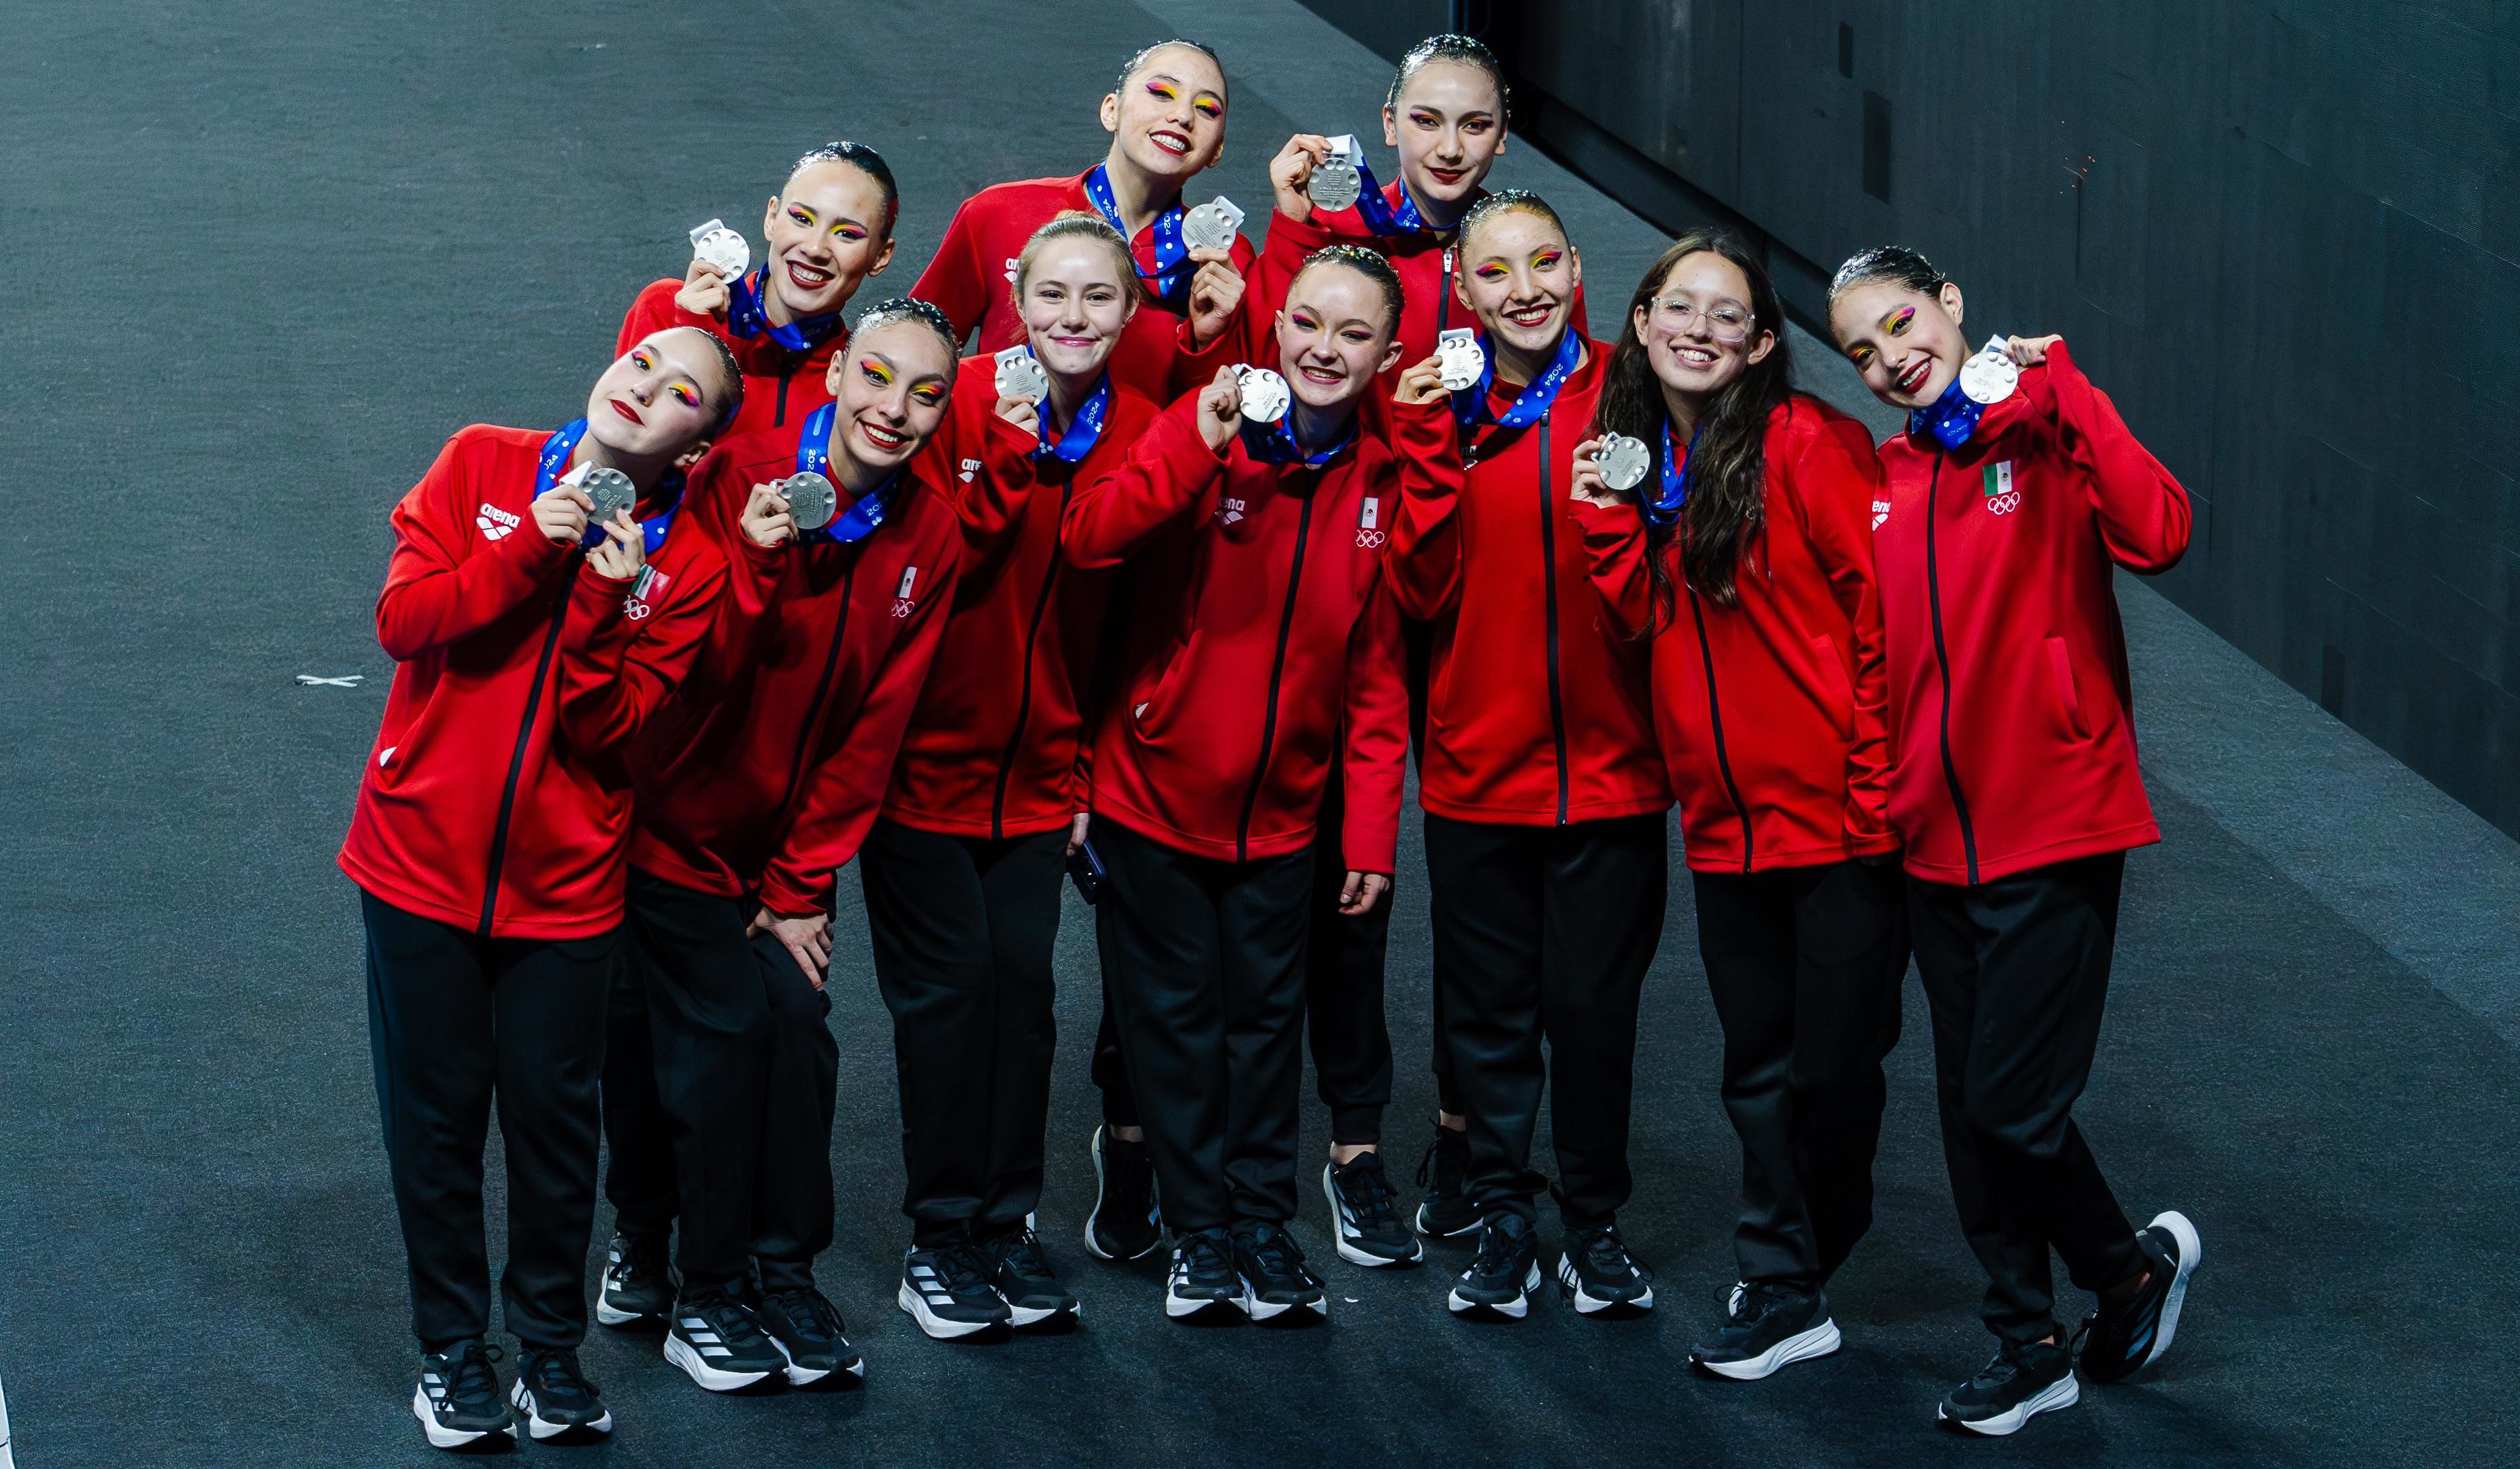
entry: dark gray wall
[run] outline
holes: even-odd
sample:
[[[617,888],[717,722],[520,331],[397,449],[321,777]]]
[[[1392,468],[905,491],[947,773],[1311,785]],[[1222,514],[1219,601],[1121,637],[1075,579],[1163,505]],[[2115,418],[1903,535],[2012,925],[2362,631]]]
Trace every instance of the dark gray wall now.
[[[1916,245],[1964,285],[1973,334],[2060,332],[2197,501],[2196,544],[2162,589],[2217,632],[2506,831],[2520,831],[2520,356],[2506,338],[2520,320],[2520,8],[2508,0],[2035,3],[2024,0],[1473,0],[1465,9],[1517,72],[1516,125],[1660,225],[1725,216],[1764,232],[1797,316],[1812,316],[1825,270],[1859,246],[1892,240]],[[1317,10],[1389,55],[1448,19],[1452,5],[1307,0]]]

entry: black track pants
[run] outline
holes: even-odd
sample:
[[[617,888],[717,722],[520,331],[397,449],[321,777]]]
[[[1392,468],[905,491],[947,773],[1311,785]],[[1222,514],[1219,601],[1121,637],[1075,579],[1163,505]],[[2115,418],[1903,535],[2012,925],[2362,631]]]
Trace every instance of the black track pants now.
[[[1847,1257],[1871,1223],[1872,1170],[1886,1093],[1881,1063],[1900,1038],[1900,992],[1910,953],[1904,877],[1894,861],[1876,866],[1853,862],[1746,874],[1691,872],[1700,949],[1724,1038],[1722,1096],[1742,1147],[1742,1214],[1733,1238],[1740,1278],[1816,1293]]]
[[[489,1330],[490,1285],[483,1209],[484,1148],[495,1096],[506,1165],[508,1260],[500,1280],[507,1328],[528,1347],[572,1351],[586,1334],[586,1264],[594,1207],[608,993],[621,933],[572,940],[490,939],[405,912],[363,892],[371,1048],[385,1148],[407,1254],[415,1336],[431,1351]]]
[[[1660,814],[1548,827],[1465,823],[1428,814],[1425,834],[1437,973],[1444,992],[1444,1024],[1468,1124],[1468,1196],[1484,1209],[1510,1209],[1532,1219],[1545,1180],[1529,1163],[1544,1089],[1551,1106],[1561,1216],[1570,1228],[1608,1224],[1632,1191],[1627,1153],[1637,1022],[1642,981],[1660,940],[1668,896],[1667,818]]]
[[[1940,1112],[1948,1167],[1963,1232],[1991,1278],[1982,1313],[1990,1329],[2010,1343],[2035,1343],[2056,1329],[2048,1248],[2053,1247],[2077,1286],[2093,1293],[2118,1283],[2142,1266],[2133,1230],[2070,1114],[2093,1062],[2104,1005],[2124,866],[2123,852],[2062,863],[1969,887],[1911,879],[1909,890],[1916,958],[1932,1017]]]
[[[1392,899],[1388,893],[1368,913],[1352,916],[1339,912],[1347,866],[1341,854],[1342,808],[1338,800],[1339,781],[1333,773],[1314,851],[1308,943],[1304,966],[1307,1020],[1319,1098],[1329,1111],[1331,1141],[1343,1145],[1379,1144],[1382,1114],[1392,1098],[1393,1061],[1384,1006],[1384,973]]]
[[[654,1052],[644,967],[627,942],[615,963],[608,1006],[607,1052],[602,1087],[604,1135],[608,1154],[603,1192],[614,1208],[616,1232],[658,1237],[669,1232],[680,1207],[670,1130],[656,1088]]]

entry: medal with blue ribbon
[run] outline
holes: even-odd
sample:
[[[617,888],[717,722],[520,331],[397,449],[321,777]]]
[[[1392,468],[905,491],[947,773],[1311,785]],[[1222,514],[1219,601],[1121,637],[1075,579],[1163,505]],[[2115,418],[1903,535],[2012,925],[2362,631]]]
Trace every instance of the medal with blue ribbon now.
[[[1151,224],[1155,253],[1155,267],[1151,273],[1140,265],[1137,271],[1158,302],[1177,315],[1186,312],[1189,285],[1194,273],[1188,258],[1189,247],[1183,237],[1184,210],[1177,204],[1157,215]],[[1105,165],[1099,164],[1085,176],[1083,187],[1095,208],[1130,245],[1135,264],[1135,242],[1120,213],[1109,183]]]
[[[1676,523],[1686,503],[1688,487],[1688,451],[1676,449],[1667,418],[1662,427],[1662,461],[1659,492],[1653,496],[1642,499],[1639,504],[1640,514],[1648,524],[1660,528],[1667,528]],[[1692,450],[1696,433],[1693,429],[1688,450]]]
[[[540,453],[533,498],[537,500],[557,488],[569,467],[575,449],[588,429],[588,422],[582,417],[555,431],[547,440]],[[655,493],[662,497],[667,508],[661,514],[641,523],[645,553],[652,556],[663,544],[679,507],[687,476],[681,469],[671,469],[659,480]],[[590,551],[607,540],[602,525],[591,520],[580,546]]]
[[[1503,416],[1490,416],[1486,403],[1496,376],[1495,353],[1484,333],[1478,340],[1485,360],[1479,381],[1452,396],[1452,408],[1458,423],[1464,427],[1489,421],[1504,428],[1523,428],[1538,421],[1546,413],[1582,360],[1582,336],[1570,328],[1562,333],[1557,351],[1550,366],[1520,392],[1515,401]]]
[[[1106,369],[1076,413],[1066,430],[1054,445],[1050,437],[1051,425],[1047,399],[1036,407],[1039,443],[1033,454],[1035,461],[1053,457],[1070,466],[1080,463],[1095,447],[1106,425],[1113,399],[1113,388]]]
[[[906,464],[885,477],[881,482],[856,498],[847,510],[823,528],[800,532],[800,540],[848,545],[865,539],[885,522],[903,482]],[[795,457],[795,472],[801,474],[810,472],[830,477],[830,444],[835,422],[837,404],[819,407],[805,421]]]
[[[730,282],[727,314],[728,331],[747,342],[765,335],[791,352],[809,352],[829,338],[838,330],[842,319],[836,311],[777,326],[769,321],[763,299],[765,267]]]
[[[1911,411],[1908,421],[1908,431],[1912,435],[1922,436],[1928,433],[1947,450],[1958,450],[1970,440],[1987,405],[1967,396],[1957,378],[1932,405]]]
[[[1428,227],[1404,182],[1399,189],[1397,202],[1387,198],[1382,185],[1378,183],[1357,139],[1351,134],[1330,140],[1334,150],[1344,153],[1359,175],[1360,194],[1353,206],[1366,226],[1376,236],[1389,237],[1424,230]]]
[[[1293,413],[1289,413],[1278,420],[1264,424],[1244,421],[1239,435],[1247,455],[1257,462],[1280,465],[1297,465],[1310,469],[1322,469],[1356,443],[1358,435],[1355,420],[1352,416],[1344,433],[1326,448],[1309,454],[1302,449],[1292,430]]]

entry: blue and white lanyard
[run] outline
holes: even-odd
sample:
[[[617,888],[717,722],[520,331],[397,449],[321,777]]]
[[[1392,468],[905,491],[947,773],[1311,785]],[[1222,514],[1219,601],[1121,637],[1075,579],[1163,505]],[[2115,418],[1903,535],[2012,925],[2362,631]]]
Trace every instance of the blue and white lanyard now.
[[[537,500],[552,491],[568,468],[575,448],[587,430],[587,421],[581,417],[551,434],[541,452],[533,498]],[[658,482],[657,492],[668,495],[669,508],[664,513],[641,523],[645,553],[652,556],[663,545],[679,508],[684,484],[684,472],[674,469]],[[608,539],[602,525],[591,521],[580,547],[591,550]]]
[[[1550,367],[1523,389],[1511,407],[1504,415],[1489,419],[1486,404],[1495,378],[1497,358],[1485,334],[1479,338],[1484,364],[1479,381],[1452,395],[1453,410],[1458,423],[1465,428],[1480,422],[1492,422],[1505,428],[1522,428],[1536,422],[1546,413],[1581,361],[1582,343],[1580,334],[1570,328],[1562,333],[1558,349]]]
[[[1194,272],[1189,260],[1189,248],[1183,237],[1184,211],[1179,204],[1157,215],[1151,225],[1155,248],[1155,269],[1151,274],[1139,266],[1139,275],[1150,285],[1152,294],[1173,313],[1182,314],[1187,304],[1189,285]],[[1084,179],[1083,186],[1090,201],[1131,247],[1134,265],[1135,242],[1120,213],[1107,177],[1106,165],[1098,164]]]
[[[901,486],[906,465],[855,500],[847,510],[824,527],[800,533],[800,539],[846,545],[866,539],[886,520]],[[829,477],[829,450],[838,405],[832,402],[814,411],[804,423],[795,458],[796,473],[814,472]]]
[[[738,278],[729,285],[728,329],[734,335],[748,341],[765,335],[791,352],[808,352],[830,338],[841,324],[841,314],[835,311],[776,326],[769,321],[763,299],[765,267]]]

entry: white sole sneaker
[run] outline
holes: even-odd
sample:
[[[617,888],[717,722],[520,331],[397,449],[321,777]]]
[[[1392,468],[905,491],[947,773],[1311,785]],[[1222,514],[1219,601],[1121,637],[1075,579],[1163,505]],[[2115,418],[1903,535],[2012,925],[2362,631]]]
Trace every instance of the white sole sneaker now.
[[[1320,1299],[1297,1306],[1285,1303],[1273,1303],[1260,1301],[1246,1280],[1242,1295],[1233,1302],[1255,1322],[1271,1320],[1290,1311],[1307,1310],[1326,1319],[1329,1313],[1326,1292]]]
[[[1193,1316],[1210,1310],[1235,1308],[1241,1304],[1238,1298],[1182,1297],[1174,1294],[1168,1285],[1165,1303],[1166,1315],[1177,1320]]]
[[[897,1303],[902,1311],[913,1317],[926,1335],[936,1340],[953,1340],[976,1334],[1005,1323],[997,1321],[958,1321],[938,1315],[928,1305],[923,1296],[905,1281],[897,1291]]]
[[[1527,1315],[1530,1293],[1538,1289],[1543,1277],[1536,1260],[1528,1270],[1520,1292],[1512,1301],[1501,1304],[1474,1302],[1465,1299],[1457,1288],[1448,1293],[1448,1308],[1457,1314],[1483,1312],[1513,1319],[1521,1319]]]
[[[1370,1269],[1384,1269],[1416,1264],[1423,1258],[1423,1244],[1412,1237],[1411,1254],[1396,1258],[1378,1255],[1351,1243],[1348,1223],[1333,1180],[1333,1165],[1326,1163],[1322,1177],[1323,1188],[1336,1230],[1336,1250],[1341,1259],[1351,1264]]]
[[[1557,1275],[1558,1282],[1569,1292],[1576,1310],[1582,1314],[1593,1314],[1620,1307],[1639,1312],[1650,1311],[1653,1307],[1653,1294],[1649,1285],[1641,1297],[1631,1301],[1623,1301],[1592,1297],[1583,1285],[1581,1277],[1569,1258],[1561,1253]]]
[[[664,1318],[660,1314],[626,1312],[613,1307],[603,1297],[599,1295],[596,1306],[595,1314],[598,1321],[606,1326],[620,1327],[642,1322],[662,1322]]]
[[[584,1424],[565,1424],[548,1421],[539,1416],[535,1396],[519,1382],[512,1385],[509,1397],[512,1407],[522,1415],[531,1438],[538,1442],[552,1440],[567,1434],[608,1435],[613,1424],[608,1409],[597,1420]]]
[[[1692,1358],[1693,1364],[1706,1371],[1731,1380],[1743,1381],[1761,1380],[1789,1364],[1830,1355],[1840,1350],[1843,1336],[1830,1318],[1783,1340],[1757,1357],[1733,1361],[1718,1362]]]
[[[2070,1371],[2064,1378],[2008,1411],[1981,1420],[1949,1419],[1938,1404],[1936,1414],[1937,1420],[1951,1422],[1971,1433],[1992,1437],[2008,1436],[2018,1431],[2039,1414],[2073,1406],[2079,1402],[2080,1392],[2078,1380]]]
[[[1073,1319],[1081,1319],[1081,1303],[1058,1309],[1017,1307],[1007,1301],[1011,1324],[1017,1329],[1032,1327],[1046,1320],[1064,1315]]]
[[[2148,1227],[2162,1228],[2171,1234],[2179,1250],[2179,1268],[2162,1307],[2152,1346],[2138,1370],[2149,1366],[2167,1352],[2174,1339],[2189,1279],[2201,1259],[2201,1241],[2193,1224],[2178,1211],[2164,1211],[2153,1220]]]
[[[783,1374],[789,1385],[797,1387],[809,1386],[831,1376],[833,1369],[820,1368],[802,1368],[797,1365],[786,1345],[774,1336],[770,1338],[771,1344],[788,1361]],[[865,1377],[865,1360],[861,1355],[856,1360],[840,1370],[860,1379]]]
[[[1474,1217],[1469,1223],[1452,1231],[1438,1231],[1429,1225],[1425,1217],[1425,1206],[1422,1200],[1414,1220],[1414,1227],[1418,1233],[1428,1237],[1457,1238],[1474,1233],[1480,1226],[1481,1221]]]
[[[496,1431],[474,1431],[442,1429],[436,1424],[425,1390],[416,1385],[412,1407],[413,1413],[423,1427],[428,1443],[433,1447],[444,1449],[461,1448],[500,1433],[515,1441],[518,1435],[518,1428],[512,1423],[507,1429]]]
[[[1104,1127],[1099,1124],[1092,1138],[1090,1150],[1094,1166],[1097,1187],[1097,1200],[1084,1224],[1083,1237],[1088,1252],[1099,1259],[1115,1262],[1123,1258],[1105,1251],[1096,1239],[1096,1226],[1104,1194],[1105,1181],[1103,1156]],[[1149,1244],[1145,1249],[1124,1258],[1134,1261],[1154,1253],[1163,1243],[1163,1232],[1158,1226]]]
[[[711,1365],[700,1352],[681,1337],[669,1331],[661,1348],[664,1359],[681,1369],[706,1391],[721,1393],[733,1392],[758,1384],[770,1375],[769,1371],[728,1371]]]

